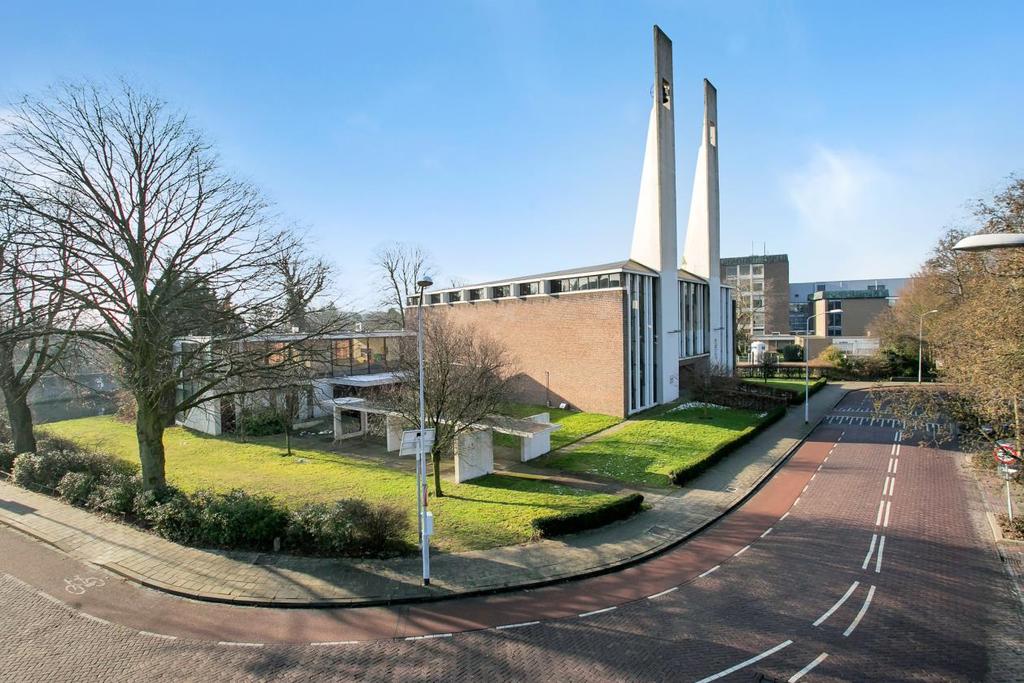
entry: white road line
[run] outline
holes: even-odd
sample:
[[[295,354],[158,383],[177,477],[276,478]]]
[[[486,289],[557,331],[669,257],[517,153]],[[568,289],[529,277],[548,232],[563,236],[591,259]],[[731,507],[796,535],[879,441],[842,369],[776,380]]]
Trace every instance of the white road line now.
[[[443,638],[447,638],[452,637],[452,633],[443,633],[439,634],[432,634],[417,636],[412,636],[404,638],[407,641],[412,641],[430,639]]]
[[[746,545],[735,553],[734,552],[734,557],[737,557],[745,552],[750,549],[751,545]]]
[[[827,611],[813,623],[813,626],[817,627],[825,621],[848,600],[859,585],[859,581],[855,581],[841,598]]]
[[[795,683],[812,670],[828,657],[828,654],[823,652],[806,666],[798,672],[788,679],[788,683]]]
[[[722,678],[763,659],[787,647],[794,642],[791,640],[787,640],[764,652],[736,665],[718,673],[701,679],[696,683],[707,683]]]
[[[877,534],[873,534],[870,542],[869,549],[865,558],[862,564],[862,570],[866,570],[870,562],[872,556],[874,552],[877,540]]]
[[[888,473],[892,473],[892,471],[894,459],[893,457],[890,457],[887,470]]]
[[[816,473],[814,474],[812,474],[810,481],[813,481],[815,479],[816,475]],[[819,468],[820,470],[820,467]]]
[[[176,640],[177,636],[166,635],[142,630],[138,631],[139,635],[153,637],[168,640]]]
[[[583,618],[595,615],[609,612],[617,609],[616,605],[611,607],[605,608],[589,612],[579,614],[578,617]]]
[[[772,532],[773,528],[771,527],[770,527],[762,533],[760,537],[763,538]]]
[[[529,622],[524,622],[497,626],[495,630],[506,630],[511,629],[531,626],[540,624],[540,621],[531,621]]]
[[[817,469],[817,472],[820,472],[823,467],[823,463],[821,465],[820,463]]]
[[[310,645],[313,646],[334,646],[351,645],[356,644],[360,641],[324,641],[320,642],[311,642]]]
[[[863,617],[865,615],[870,604],[875,591],[875,586],[871,585],[869,590],[867,596],[863,605],[847,629],[844,631],[843,636],[848,637],[858,625]]]
[[[898,464],[899,460],[897,457],[894,462],[893,472],[894,474],[896,473],[898,469]]]
[[[898,457],[900,454],[901,448],[901,444],[897,444],[896,446],[895,455]]]
[[[781,516],[779,521],[781,521],[788,517],[790,513],[788,510],[786,513]]]
[[[895,477],[893,477],[890,482],[889,490],[889,494],[888,494],[890,498],[894,495]]]
[[[801,493],[806,493],[809,487],[809,484],[804,486]]]
[[[889,520],[891,508],[891,501],[887,501],[885,504],[885,513],[883,527],[889,527]]]
[[[875,573],[880,573],[882,562],[883,552],[886,538],[885,535],[881,535],[876,562],[875,569]]]
[[[876,526],[880,525],[881,523],[884,510],[885,502],[883,499],[880,503],[878,511],[876,518]]]
[[[800,499],[800,497],[798,497],[793,503],[792,505],[795,506],[799,503]]]
[[[648,599],[655,599],[661,597],[677,590],[678,590],[678,587],[674,587],[667,589],[658,593],[648,596]]]
[[[892,456],[895,455],[896,443],[892,444],[890,451],[890,455]]]
[[[247,647],[261,648],[265,645],[262,643],[240,642],[228,641],[221,641],[217,644],[226,646]]]
[[[715,566],[709,569],[703,573],[698,576],[698,578],[703,578],[720,568],[720,565],[715,565]]]
[[[890,477],[887,476],[884,481],[883,485],[883,489],[882,496],[885,496],[888,490],[889,485]]]
[[[103,619],[84,612],[78,612],[79,615],[91,621],[107,625],[112,624],[107,620]]]

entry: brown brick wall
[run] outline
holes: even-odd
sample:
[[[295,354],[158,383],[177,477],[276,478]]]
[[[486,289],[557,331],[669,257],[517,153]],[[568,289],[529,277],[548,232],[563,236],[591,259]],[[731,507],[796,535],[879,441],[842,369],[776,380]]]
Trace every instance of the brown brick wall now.
[[[545,404],[545,372],[549,373],[550,398],[553,406],[563,401],[581,410],[619,416],[625,416],[624,292],[620,290],[604,291],[438,305],[425,307],[425,315],[443,311],[459,324],[471,323],[483,332],[503,342],[513,358],[518,372],[515,384],[519,401]]]

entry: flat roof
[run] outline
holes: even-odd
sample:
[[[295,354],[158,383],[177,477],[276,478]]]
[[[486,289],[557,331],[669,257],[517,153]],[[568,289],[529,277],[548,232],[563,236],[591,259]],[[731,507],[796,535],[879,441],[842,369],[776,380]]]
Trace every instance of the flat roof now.
[[[788,262],[788,254],[769,254],[767,255],[755,255],[739,257],[726,257],[720,258],[720,264],[724,266],[758,264],[782,262]]]
[[[488,286],[507,284],[537,280],[556,279],[583,274],[595,274],[603,272],[632,272],[651,275],[658,275],[657,271],[632,260],[614,262],[595,265],[501,279],[469,284],[461,286],[432,289],[426,290],[430,293],[435,293],[471,289]]]
[[[824,299],[875,299],[888,298],[889,294],[887,288],[883,288],[874,290],[836,290],[816,291],[810,295],[810,299],[816,301]]]

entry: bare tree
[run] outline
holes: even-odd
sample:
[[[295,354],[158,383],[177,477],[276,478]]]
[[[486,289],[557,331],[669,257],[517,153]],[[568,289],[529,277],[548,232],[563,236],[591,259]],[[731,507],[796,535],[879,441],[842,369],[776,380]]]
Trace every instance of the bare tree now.
[[[70,327],[75,317],[75,307],[66,305],[62,288],[47,288],[33,278],[36,273],[58,271],[66,278],[67,255],[63,250],[55,251],[35,249],[35,236],[46,227],[26,214],[18,212],[8,197],[0,197],[0,384],[10,424],[14,452],[34,452],[36,448],[32,416],[28,403],[28,396],[33,387],[63,359],[71,337],[62,331]]]
[[[393,318],[394,324],[402,329],[406,328],[405,308],[408,297],[417,294],[416,284],[428,272],[433,269],[429,256],[423,248],[418,245],[400,242],[395,242],[379,248],[375,253],[373,263],[380,278],[381,306],[387,311],[395,311]]]
[[[475,328],[457,324],[439,312],[424,320],[424,390],[426,426],[435,430],[435,441],[430,455],[433,468],[435,496],[442,496],[440,469],[442,456],[452,453],[457,436],[484,419],[497,413],[501,406],[509,400],[513,367],[506,350],[500,343],[479,333]],[[419,424],[418,397],[418,367],[415,339],[409,339],[401,355],[402,363],[401,381],[382,392],[381,397],[385,404],[397,411],[409,425]]]
[[[161,101],[126,85],[115,91],[75,84],[20,103],[9,118],[3,158],[11,172],[0,181],[21,210],[55,228],[42,236],[42,248],[54,250],[64,244],[73,253],[66,278],[58,270],[36,280],[85,310],[77,333],[116,356],[124,385],[137,401],[136,426],[144,486],[150,490],[165,484],[163,432],[170,417],[220,397],[247,391],[245,378],[307,365],[307,359],[284,352],[303,340],[300,334],[268,347],[256,335],[288,329],[297,305],[276,284],[273,274],[282,260],[302,258],[302,243],[294,233],[271,228],[266,212],[267,203],[255,188],[224,173],[211,147],[186,119]],[[204,300],[203,309],[191,311],[219,333],[189,338],[188,344],[175,344],[177,313]],[[299,269],[295,277],[310,302],[327,286],[317,269]],[[213,297],[194,297],[200,289],[215,293]]]

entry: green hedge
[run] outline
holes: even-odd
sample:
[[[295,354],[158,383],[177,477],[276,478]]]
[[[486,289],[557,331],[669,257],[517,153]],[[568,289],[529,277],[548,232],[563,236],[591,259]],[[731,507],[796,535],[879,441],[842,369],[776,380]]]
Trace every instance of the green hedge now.
[[[722,458],[748,442],[761,432],[786,414],[786,407],[780,406],[769,412],[759,424],[749,431],[730,441],[723,444],[709,454],[704,458],[672,471],[668,475],[672,483],[680,486],[693,479],[702,473]]]
[[[641,494],[634,493],[616,499],[602,506],[588,510],[563,513],[534,519],[532,525],[541,537],[550,537],[574,533],[603,526],[612,522],[628,518],[641,510],[644,498]]]
[[[827,382],[826,378],[820,377],[810,383],[809,391],[809,395],[812,396],[826,386]],[[795,394],[789,401],[791,405],[799,405],[805,400],[804,390],[801,388],[796,391],[791,393]]]

